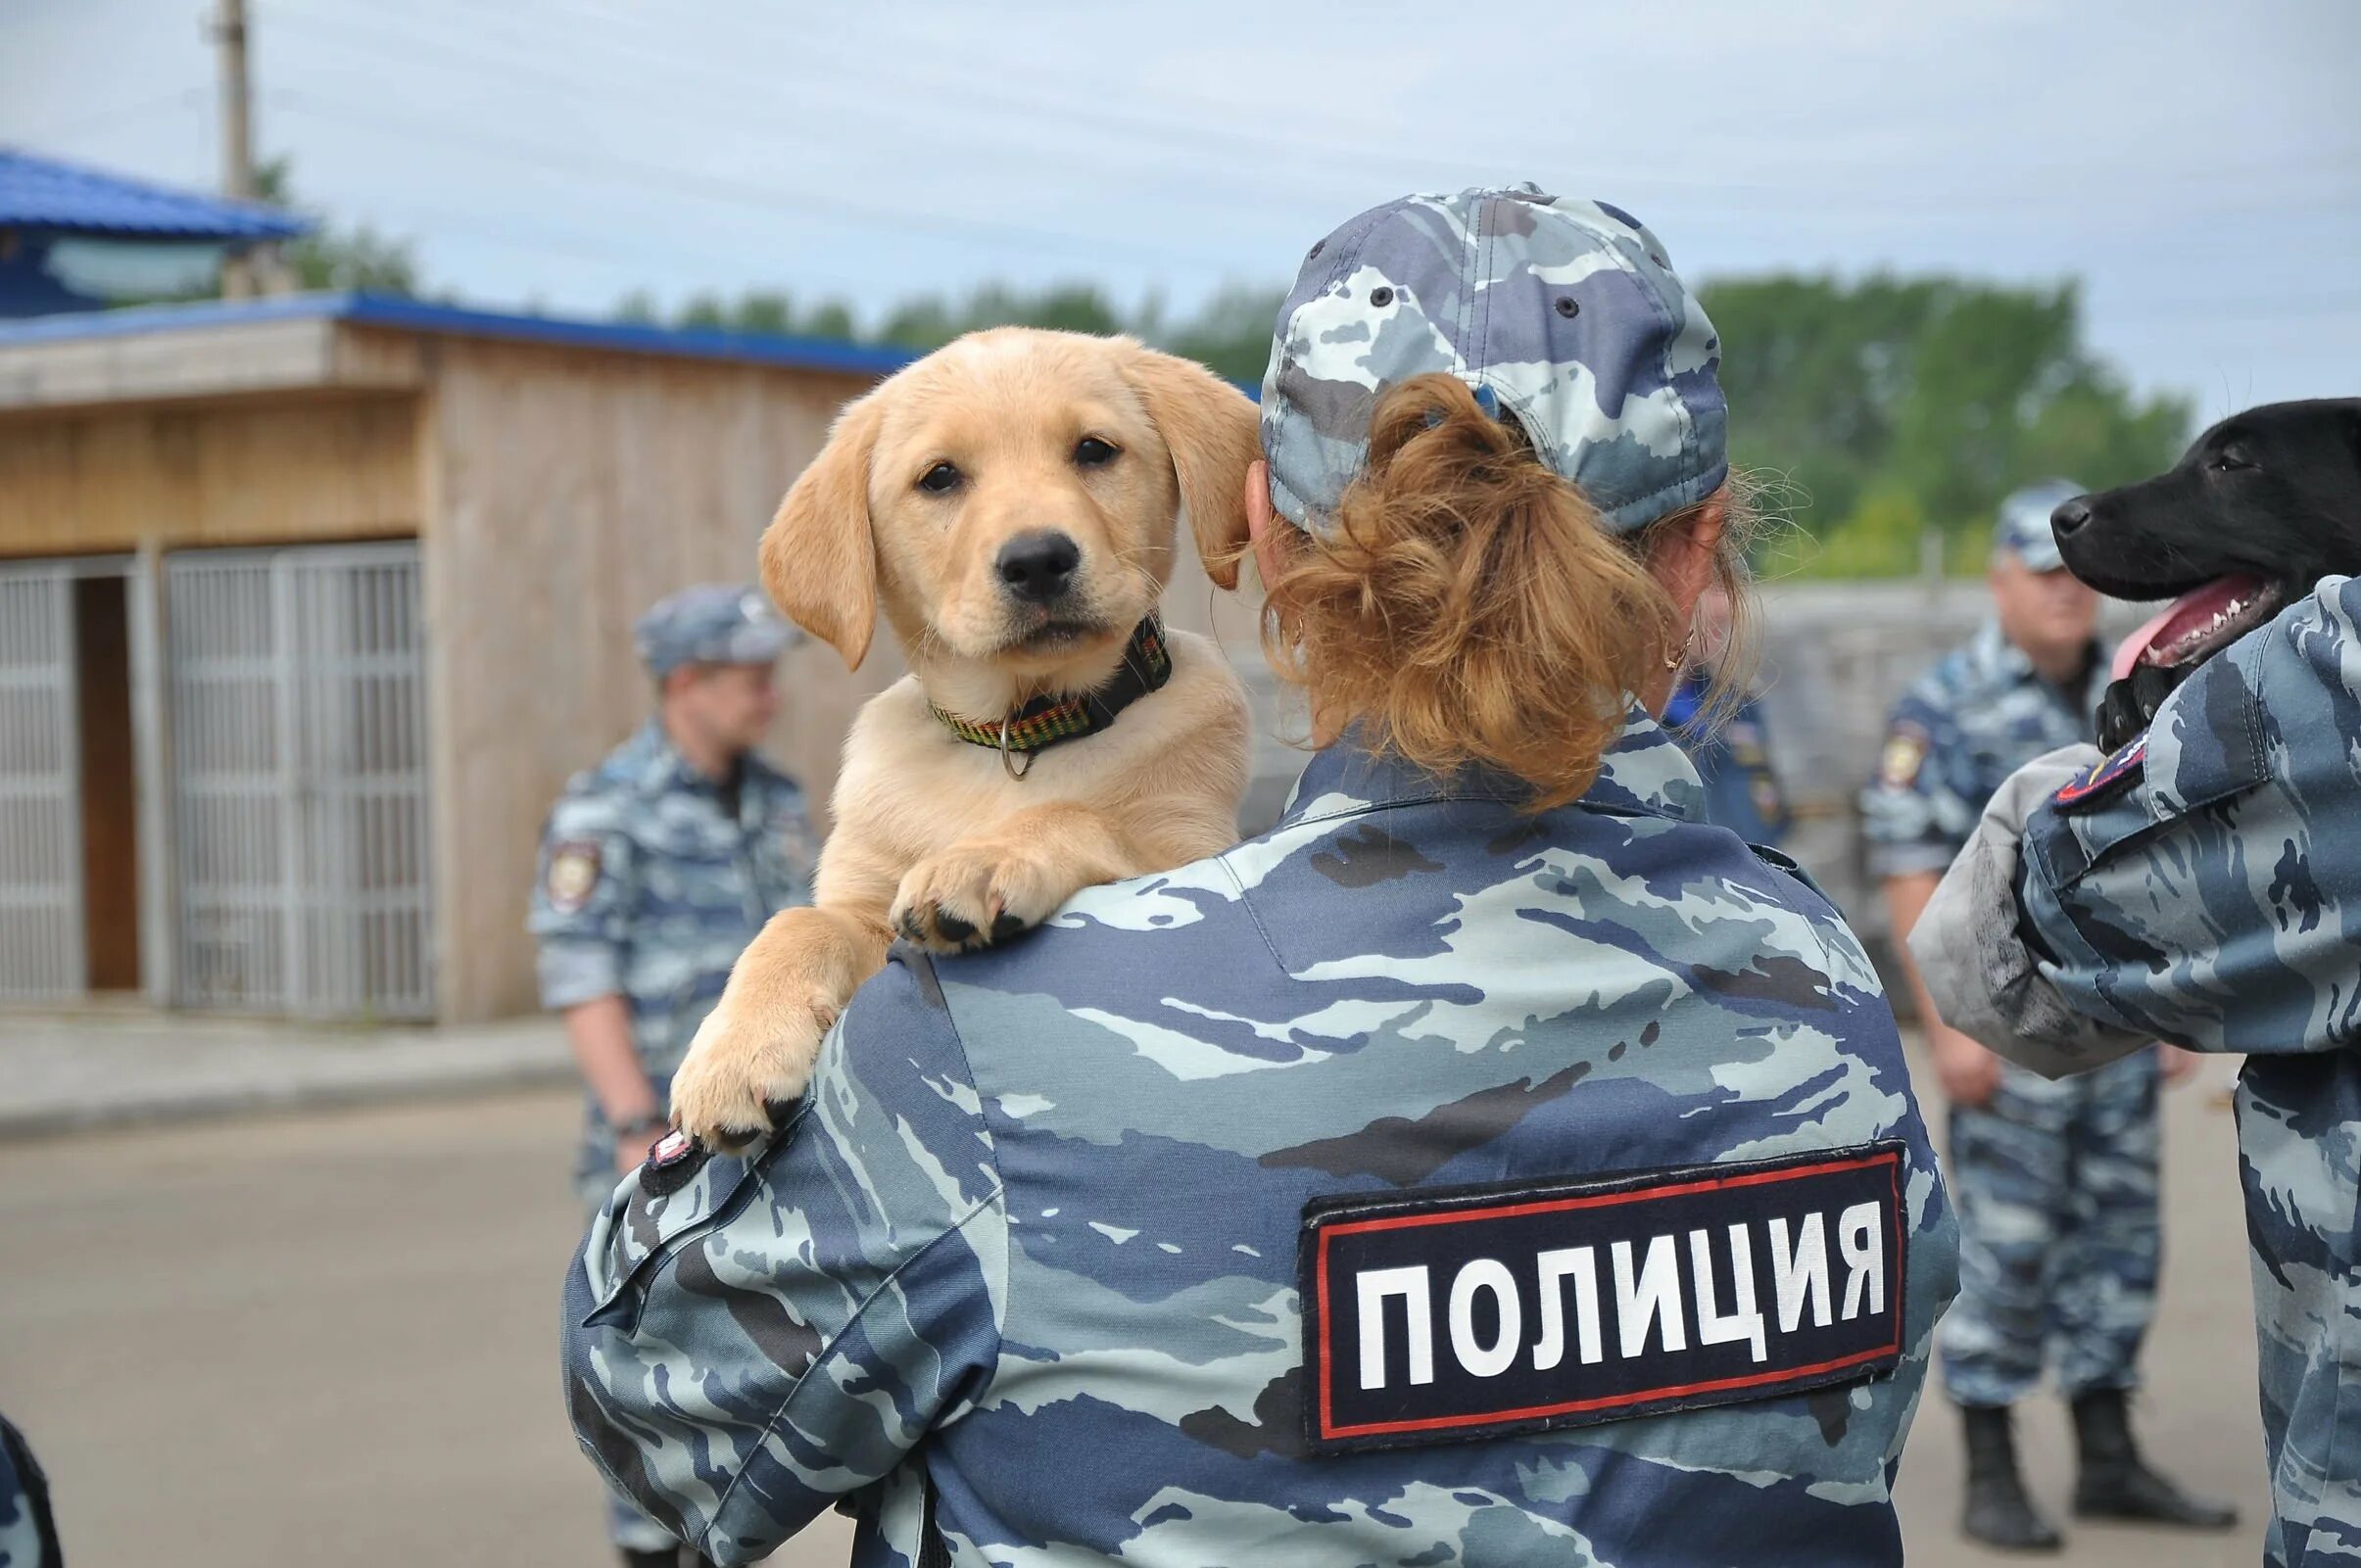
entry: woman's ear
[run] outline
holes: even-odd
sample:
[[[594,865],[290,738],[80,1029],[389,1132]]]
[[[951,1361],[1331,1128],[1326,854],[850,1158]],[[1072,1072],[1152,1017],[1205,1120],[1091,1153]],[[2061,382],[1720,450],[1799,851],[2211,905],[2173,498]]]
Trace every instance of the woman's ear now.
[[[1137,347],[1124,372],[1141,398],[1172,457],[1181,503],[1207,573],[1221,589],[1236,588],[1239,560],[1249,541],[1243,499],[1246,469],[1261,457],[1258,410],[1245,395],[1196,362]]]
[[[1646,566],[1668,595],[1674,612],[1673,625],[1684,632],[1691,626],[1697,604],[1705,592],[1716,579],[1722,539],[1727,524],[1727,490],[1718,490],[1673,525],[1662,529],[1648,544]]]
[[[882,406],[866,398],[849,405],[840,416],[820,453],[792,486],[763,536],[759,549],[760,576],[770,597],[790,619],[836,649],[849,668],[858,669],[872,639],[876,615],[876,560],[868,495],[871,461],[882,418]]]

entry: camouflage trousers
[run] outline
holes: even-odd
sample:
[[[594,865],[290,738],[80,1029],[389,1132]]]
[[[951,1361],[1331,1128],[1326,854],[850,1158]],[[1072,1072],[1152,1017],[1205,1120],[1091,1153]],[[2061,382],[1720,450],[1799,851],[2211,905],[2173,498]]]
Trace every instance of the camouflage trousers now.
[[[2257,1317],[2261,1404],[2275,1513],[2264,1559],[2269,1568],[2305,1568],[2361,1561],[2361,1380],[2352,1369],[2361,1362],[2361,1062],[2350,1047],[2335,1051],[2248,1059],[2236,1100]]]
[[[616,1148],[614,1132],[602,1116],[595,1099],[586,1099],[584,1129],[577,1150],[572,1181],[577,1195],[585,1206],[586,1225],[602,1212],[621,1177],[615,1166]],[[660,1551],[680,1545],[677,1538],[610,1489],[607,1496],[607,1523],[610,1542],[622,1550]],[[667,1093],[668,1079],[653,1079],[659,1097]]]
[[[2153,1050],[2143,1050],[2090,1073],[2053,1081],[2009,1064],[1992,1100],[1982,1109],[1954,1108],[1951,1116],[1948,1171],[1961,1229],[1960,1292],[1937,1331],[1945,1391],[1963,1406],[2013,1404],[2035,1389],[2048,1358],[2064,1395],[2137,1385],[2139,1350],[2151,1319],[2159,1265],[2157,1070]]]

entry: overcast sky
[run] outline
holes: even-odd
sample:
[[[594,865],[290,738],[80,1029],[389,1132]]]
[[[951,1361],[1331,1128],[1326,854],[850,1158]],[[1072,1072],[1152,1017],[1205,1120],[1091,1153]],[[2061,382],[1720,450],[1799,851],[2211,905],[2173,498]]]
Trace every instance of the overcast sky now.
[[[1401,5],[1203,0],[1162,4],[788,3],[784,0],[252,0],[262,152],[293,155],[299,192],[336,215],[413,237],[430,284],[486,303],[602,314],[637,287],[671,305],[699,290],[760,286],[849,298],[870,316],[911,292],[1085,277],[1131,302],[1153,290],[1182,310],[1227,281],[1284,282],[1307,244],[1351,213],[1399,192],[1519,178],[1627,206],[1654,226],[1690,278],[1779,268],[1946,270],[2011,280],[2083,279],[2092,340],[2141,386],[2188,392],[2205,417],[2279,397],[2361,394],[2361,4],[2353,0],[1971,0]],[[219,170],[205,0],[0,0],[0,140],[165,179],[207,185]]]

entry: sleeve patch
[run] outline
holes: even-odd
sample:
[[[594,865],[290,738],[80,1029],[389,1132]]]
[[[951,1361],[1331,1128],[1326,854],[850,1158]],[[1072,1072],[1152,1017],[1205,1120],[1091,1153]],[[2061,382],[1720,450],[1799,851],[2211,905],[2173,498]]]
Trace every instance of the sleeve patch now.
[[[1927,736],[1913,726],[1900,725],[1891,732],[1881,754],[1879,778],[1884,784],[1897,788],[1907,788],[1916,783],[1928,750]]]
[[[1468,1441],[1774,1398],[1878,1376],[1897,1367],[1903,1354],[1904,1233],[1902,1144],[1883,1142],[1785,1159],[1649,1171],[1583,1181],[1533,1180],[1410,1195],[1316,1200],[1306,1208],[1301,1246],[1307,1437],[1316,1452]]]
[[[585,907],[599,880],[602,863],[600,843],[591,839],[567,839],[555,843],[551,851],[545,876],[545,892],[553,908],[560,914],[574,915]]]
[[[2057,790],[2053,798],[2055,806],[2063,813],[2086,809],[2135,784],[2143,777],[2146,739],[2144,734],[2099,762],[2085,769]]]

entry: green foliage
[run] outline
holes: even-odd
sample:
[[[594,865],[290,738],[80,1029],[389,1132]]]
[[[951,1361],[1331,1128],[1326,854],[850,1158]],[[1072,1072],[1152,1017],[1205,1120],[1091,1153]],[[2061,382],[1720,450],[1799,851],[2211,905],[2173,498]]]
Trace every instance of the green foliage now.
[[[1075,281],[1029,293],[992,283],[955,301],[935,297],[912,298],[889,310],[873,331],[861,331],[848,305],[826,299],[806,308],[779,291],[751,291],[731,302],[708,292],[688,300],[673,318],[675,325],[843,339],[928,352],[971,331],[1011,324],[1096,334],[1126,333],[1205,363],[1234,381],[1260,383],[1281,292],[1236,285],[1222,290],[1186,320],[1167,321],[1160,301],[1152,297],[1134,310],[1122,310],[1095,286]],[[618,304],[617,319],[649,323],[658,318],[650,296],[639,290]]]
[[[302,290],[350,289],[408,296],[420,294],[420,279],[410,242],[381,234],[366,224],[344,229],[324,221],[313,233],[284,245],[279,254]],[[281,156],[256,169],[260,199],[277,206],[300,208],[290,189],[290,160]]]
[[[1979,571],[1994,510],[2010,489],[2057,474],[2099,489],[2158,471],[2176,459],[2191,431],[2192,405],[2178,398],[2139,399],[2083,344],[2078,291],[2005,286],[1944,277],[1859,281],[1782,275],[1711,284],[1701,292],[1723,341],[1722,378],[1731,407],[1733,460],[1740,466],[1778,473],[1805,499],[1796,539],[1764,568],[1840,577],[1906,575],[1921,570],[1926,529],[1938,533],[1947,571]]]

